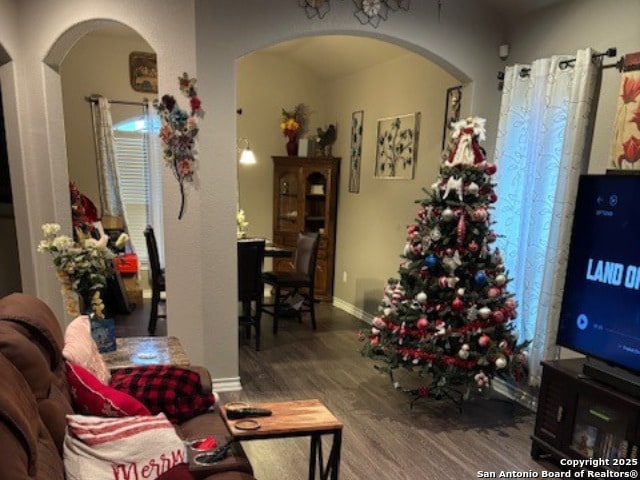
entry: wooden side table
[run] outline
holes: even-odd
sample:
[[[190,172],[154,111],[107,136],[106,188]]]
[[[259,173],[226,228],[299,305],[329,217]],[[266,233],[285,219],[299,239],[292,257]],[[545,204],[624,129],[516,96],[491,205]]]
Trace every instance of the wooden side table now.
[[[115,351],[102,354],[108,369],[112,370],[136,366],[160,364],[186,367],[191,364],[178,338],[171,337],[141,336],[139,337],[125,337],[116,339],[117,348]]]
[[[227,418],[225,408],[219,409],[233,439],[237,441],[307,436],[311,438],[309,466],[309,480],[315,480],[318,467],[321,480],[338,480],[343,424],[335,418],[323,403],[316,399],[306,400],[269,403],[250,403],[251,407],[265,408],[272,411],[272,415],[267,417],[253,417],[252,419],[259,423],[259,428],[252,430],[237,429],[235,425],[244,420],[231,420]],[[327,463],[323,465],[323,459],[321,437],[325,434],[333,435],[333,440]]]

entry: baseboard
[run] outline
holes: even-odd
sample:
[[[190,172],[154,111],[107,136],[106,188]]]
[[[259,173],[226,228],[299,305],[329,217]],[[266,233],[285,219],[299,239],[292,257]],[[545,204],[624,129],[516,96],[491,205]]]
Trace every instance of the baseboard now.
[[[216,392],[235,391],[242,390],[242,386],[240,381],[240,377],[232,377],[228,378],[216,378],[212,379],[212,390]]]
[[[333,297],[332,304],[336,307],[365,322],[371,324],[374,317],[375,316],[337,297]]]

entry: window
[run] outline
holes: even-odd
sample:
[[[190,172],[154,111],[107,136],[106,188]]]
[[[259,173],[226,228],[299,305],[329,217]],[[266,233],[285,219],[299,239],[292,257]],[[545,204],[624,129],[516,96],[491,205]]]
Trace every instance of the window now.
[[[144,229],[150,223],[158,230],[152,219],[152,198],[157,198],[152,190],[159,189],[158,183],[152,180],[152,173],[149,151],[149,138],[146,132],[147,118],[145,114],[127,119],[114,126],[114,142],[120,189],[128,232],[133,246],[141,262],[148,263],[148,257],[144,235]],[[153,116],[153,122],[155,127],[157,116]]]

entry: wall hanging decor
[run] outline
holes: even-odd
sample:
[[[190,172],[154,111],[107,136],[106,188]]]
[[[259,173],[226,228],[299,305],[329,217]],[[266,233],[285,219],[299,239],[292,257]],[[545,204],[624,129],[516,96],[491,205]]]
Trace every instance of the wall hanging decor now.
[[[351,134],[350,160],[349,183],[349,193],[359,193],[362,150],[363,120],[364,111],[360,110],[352,113]]]
[[[390,179],[413,179],[417,154],[418,141],[419,135],[420,112],[379,119],[377,129],[377,148],[375,170],[375,177]]]
[[[324,18],[325,14],[330,11],[330,0],[299,0],[298,2],[299,6],[303,8],[308,18],[311,19],[317,16],[320,19]]]
[[[131,86],[135,91],[147,93],[158,93],[157,78],[157,58],[155,53],[151,53],[134,51],[130,53],[129,60],[130,80]]]
[[[408,12],[410,4],[410,0],[353,0],[356,7],[354,15],[362,25],[368,24],[376,28],[382,20],[388,20],[388,15],[390,11],[404,10]]]
[[[182,77],[178,77],[181,92],[189,99],[190,112],[179,109],[175,98],[170,95],[163,95],[160,100],[155,99],[153,104],[159,114],[162,124],[159,135],[162,142],[164,160],[171,169],[179,184],[181,198],[178,219],[182,218],[185,205],[185,182],[193,182],[195,173],[196,152],[195,145],[196,138],[199,130],[198,121],[204,114],[195,87],[196,79],[191,77],[185,72]]]
[[[442,148],[444,150],[450,137],[454,123],[460,120],[460,108],[462,96],[462,85],[453,87],[447,89],[445,103],[445,114],[443,127]]]
[[[615,169],[638,169],[640,157],[640,51],[623,56],[621,85],[617,105],[614,127],[614,133],[611,146],[611,163]]]

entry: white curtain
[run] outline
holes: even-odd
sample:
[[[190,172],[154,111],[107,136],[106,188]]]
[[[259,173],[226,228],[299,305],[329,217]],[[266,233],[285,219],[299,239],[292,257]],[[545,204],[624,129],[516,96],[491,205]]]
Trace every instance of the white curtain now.
[[[147,127],[145,131],[147,142],[149,167],[150,171],[150,196],[148,216],[153,227],[158,248],[161,265],[164,265],[164,240],[163,217],[162,178],[162,157],[159,137],[160,121],[155,109],[148,108],[145,110]]]
[[[509,290],[514,293],[519,306],[517,324],[520,340],[530,340],[529,353],[530,385],[539,385],[541,373],[540,361],[557,357],[558,351],[555,341],[562,296],[572,221],[579,175],[587,170],[596,99],[599,92],[600,57],[594,58],[592,49],[585,49],[572,56],[555,56],[534,61],[531,65],[517,65],[506,67],[496,146],[498,204],[494,214],[496,232],[501,235],[496,245],[502,250],[510,279]],[[573,59],[567,67],[561,62]]]
[[[121,199],[114,145],[113,126],[109,101],[105,97],[99,96],[97,103],[91,102],[92,109],[98,178],[101,213],[102,216],[124,217],[124,211]]]

